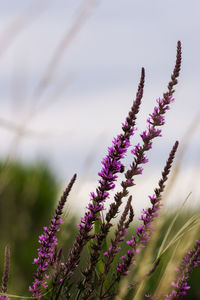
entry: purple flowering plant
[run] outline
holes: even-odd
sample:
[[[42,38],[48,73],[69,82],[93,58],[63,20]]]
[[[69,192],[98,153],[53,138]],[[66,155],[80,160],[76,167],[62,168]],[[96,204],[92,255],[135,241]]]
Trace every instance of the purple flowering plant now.
[[[39,246],[37,250],[37,255],[33,262],[36,270],[34,274],[32,283],[29,287],[30,296],[26,297],[15,296],[7,293],[9,273],[9,245],[5,250],[5,260],[0,299],[10,299],[14,298],[27,299],[49,299],[53,300],[60,299],[114,299],[118,293],[120,281],[128,275],[134,265],[138,265],[137,254],[147,247],[154,228],[154,220],[159,217],[159,213],[162,203],[162,196],[178,146],[178,141],[175,142],[164,167],[158,186],[154,191],[153,195],[149,196],[150,206],[142,211],[140,222],[131,238],[126,238],[127,233],[131,231],[131,224],[134,218],[134,212],[129,188],[135,185],[135,176],[143,173],[143,165],[148,162],[147,154],[152,148],[154,138],[161,137],[162,127],[165,123],[165,115],[174,101],[174,86],[177,84],[181,65],[181,42],[178,40],[176,62],[167,91],[162,97],[156,100],[156,106],[147,119],[147,129],[140,134],[141,142],[136,144],[131,150],[132,162],[127,169],[122,162],[131,146],[131,140],[136,130],[136,120],[143,95],[145,76],[145,70],[142,68],[136,97],[125,121],[122,125],[122,132],[114,139],[106,157],[102,161],[102,169],[98,174],[99,178],[98,185],[95,191],[90,193],[90,200],[85,213],[78,224],[78,233],[70,250],[67,257],[63,257],[61,248],[59,248],[57,235],[63,222],[62,217],[63,209],[69,194],[76,180],[76,173],[71,179],[59,202],[49,226],[45,226],[42,233],[39,237]],[[179,299],[186,294],[189,287],[188,282],[191,272],[200,262],[200,242],[196,241],[194,248],[186,253],[177,271],[176,280],[172,282],[171,291],[166,295],[161,299]],[[124,177],[120,184],[120,190],[114,193],[113,200],[105,213],[105,202],[111,197],[110,192],[115,190],[117,179],[120,174]],[[88,247],[88,263],[86,268],[80,270],[79,264],[84,247]],[[120,207],[124,201],[125,207],[119,218],[113,235],[110,239],[110,231],[114,225],[113,221],[120,213]],[[157,268],[163,257],[159,256],[146,276],[150,276]],[[74,274],[79,271],[80,277],[78,284],[74,282]],[[122,244],[126,244],[125,252],[118,259]],[[143,298],[156,299],[153,294],[147,292]]]

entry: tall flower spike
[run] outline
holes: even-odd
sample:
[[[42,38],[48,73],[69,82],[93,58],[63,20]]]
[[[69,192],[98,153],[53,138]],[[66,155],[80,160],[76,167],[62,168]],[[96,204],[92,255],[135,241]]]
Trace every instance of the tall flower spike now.
[[[162,95],[166,99],[170,96],[172,96],[174,92],[174,87],[178,82],[177,78],[179,77],[180,69],[181,69],[182,53],[182,48],[181,43],[179,40],[177,43],[177,50],[176,63],[173,72],[171,76],[171,80],[168,85],[168,91]]]
[[[111,283],[109,288],[104,292],[103,297],[109,297],[111,288],[112,289],[116,282],[120,280],[121,276],[128,274],[130,266],[136,262],[133,259],[135,255],[139,252],[141,248],[145,247],[145,243],[149,241],[150,236],[149,231],[151,234],[152,228],[152,223],[155,217],[157,217],[157,212],[160,207],[161,194],[163,191],[165,186],[164,184],[167,180],[176,151],[178,146],[178,142],[176,141],[171,151],[163,171],[161,180],[159,182],[159,188],[155,189],[155,195],[149,197],[152,204],[151,208],[144,210],[140,220],[144,223],[137,228],[137,236],[132,236],[131,240],[127,241],[127,244],[132,248],[126,254],[121,257],[122,261],[117,267],[117,272],[114,279]]]
[[[2,282],[1,291],[2,293],[6,293],[7,292],[9,276],[10,262],[10,249],[9,245],[6,245],[5,250],[5,254],[4,269],[2,278]],[[0,299],[3,300],[10,300],[10,298],[6,296],[0,296]]]
[[[177,52],[175,68],[171,77],[172,79],[168,85],[168,91],[163,99],[157,99],[158,106],[154,108],[154,110],[150,117],[147,121],[148,125],[148,130],[143,132],[141,136],[143,143],[142,147],[140,144],[136,145],[132,152],[135,158],[129,170],[125,174],[126,180],[121,183],[123,190],[115,194],[114,201],[110,206],[109,210],[106,215],[106,223],[102,223],[101,226],[100,233],[96,236],[96,240],[93,246],[94,251],[90,255],[90,263],[89,267],[84,272],[86,277],[85,281],[87,282],[91,280],[92,274],[97,263],[100,254],[100,250],[102,246],[103,241],[106,237],[108,233],[111,226],[112,226],[111,221],[115,217],[118,212],[119,208],[122,203],[122,199],[128,195],[128,188],[134,185],[134,181],[133,179],[135,175],[142,174],[143,169],[139,166],[148,162],[144,152],[148,151],[152,146],[152,140],[156,137],[161,136],[161,130],[156,128],[157,127],[165,124],[164,117],[165,112],[169,109],[169,104],[174,100],[172,97],[173,92],[172,88],[177,82],[177,78],[179,75],[181,60],[181,44],[182,43],[178,42],[177,47]],[[139,87],[137,95],[141,92]]]
[[[57,242],[56,234],[59,232],[59,225],[63,223],[61,217],[65,203],[73,185],[76,179],[76,173],[72,178],[66,189],[63,194],[56,209],[54,216],[51,221],[51,225],[48,227],[44,226],[44,232],[39,238],[39,242],[41,246],[38,250],[38,257],[34,259],[33,263],[37,265],[37,271],[34,275],[34,280],[32,286],[29,287],[29,289],[32,293],[32,297],[42,298],[42,289],[46,289],[48,287],[47,282],[49,275],[47,274],[48,268],[52,263],[54,257],[54,253]]]
[[[132,152],[135,158],[129,170],[125,174],[126,180],[121,183],[122,189],[123,190],[115,194],[114,201],[110,206],[109,210],[106,215],[106,222],[101,224],[100,233],[96,236],[96,240],[93,246],[94,251],[91,252],[90,257],[90,263],[89,267],[83,272],[86,277],[85,281],[87,282],[91,280],[92,274],[97,263],[100,254],[100,250],[102,246],[103,241],[106,237],[108,233],[111,226],[112,226],[111,221],[115,217],[118,212],[119,208],[122,203],[122,199],[128,195],[128,187],[134,186],[134,181],[133,179],[135,175],[142,174],[143,169],[140,166],[148,161],[145,155],[145,152],[152,148],[152,140],[156,137],[161,136],[161,131],[162,130],[155,128],[159,126],[164,125],[164,116],[165,112],[169,109],[169,104],[173,101],[172,96],[173,92],[171,88],[169,91],[169,86],[173,86],[177,83],[177,79],[176,79],[179,75],[181,60],[181,45],[178,41],[177,50],[177,54],[175,67],[172,76],[171,75],[172,80],[168,85],[168,93],[166,98],[161,99],[157,99],[158,105],[154,110],[150,117],[147,121],[148,125],[148,130],[143,132],[141,136],[143,143],[142,147],[140,144],[136,145]],[[139,88],[138,93],[139,95]]]
[[[99,219],[99,214],[104,208],[104,201],[108,198],[110,190],[114,189],[115,185],[114,183],[117,178],[117,174],[120,173],[124,166],[121,164],[121,160],[125,155],[127,150],[130,145],[130,138],[133,134],[135,130],[135,124],[136,116],[139,110],[140,105],[143,94],[144,81],[145,73],[144,68],[142,68],[140,81],[137,93],[136,98],[125,122],[122,126],[123,133],[114,138],[112,147],[108,148],[108,154],[102,161],[103,169],[97,174],[100,176],[99,185],[97,188],[95,193],[91,193],[91,201],[87,207],[87,211],[79,224],[79,233],[75,240],[74,244],[70,251],[66,264],[64,279],[66,279],[69,274],[71,274],[77,266],[79,262],[81,252],[88,241],[94,236],[89,234],[91,230],[95,221]],[[93,263],[91,260],[91,265]]]
[[[165,124],[164,115],[169,108],[169,104],[174,100],[172,96],[174,92],[173,88],[176,83],[177,85],[177,78],[179,75],[181,64],[181,43],[182,42],[178,41],[177,46],[177,50],[176,61],[173,73],[171,76],[171,80],[168,85],[168,91],[164,94],[163,99],[157,99],[158,104],[154,109],[153,113],[149,115],[149,118],[147,119],[148,129],[141,134],[141,137],[144,143],[141,145],[138,143],[131,152],[134,156],[134,160],[130,167],[125,174],[126,180],[121,183],[123,190],[115,195],[115,202],[112,203],[106,217],[107,224],[109,224],[110,220],[115,217],[122,202],[122,198],[127,196],[128,194],[127,188],[134,185],[133,177],[136,175],[142,174],[143,169],[140,165],[148,162],[148,159],[146,157],[145,152],[152,148],[152,140],[156,137],[161,136],[161,130],[156,128]]]
[[[188,290],[191,288],[188,284],[189,279],[192,272],[194,268],[198,267],[200,263],[200,242],[198,239],[193,249],[193,250],[186,252],[188,253],[184,256],[180,266],[178,269],[177,277],[176,282],[172,282],[172,285],[174,288],[171,294],[166,295],[164,299],[170,300],[174,300],[182,298],[182,296],[186,295]]]
[[[124,132],[125,136],[130,130],[132,128],[134,129],[135,124],[136,116],[139,110],[140,105],[143,94],[144,83],[145,75],[145,71],[143,67],[141,71],[141,76],[136,95],[136,98],[126,119],[125,124],[121,124],[124,126],[122,128]],[[100,229],[101,233],[100,234],[102,238],[101,240],[97,241],[98,243],[99,244],[95,243],[92,245],[92,249],[93,249],[90,253],[89,263],[89,267],[84,270],[83,273],[85,276],[84,285],[90,280],[95,267],[98,260],[102,242],[105,236],[105,231]]]
[[[159,187],[154,190],[155,194],[153,196],[149,196],[152,205],[149,209],[144,210],[140,219],[142,223],[136,230],[138,236],[132,236],[131,240],[127,241],[127,244],[133,249],[128,251],[128,253],[122,258],[123,262],[118,265],[117,270],[120,275],[127,275],[128,270],[133,261],[134,256],[139,252],[140,248],[144,248],[146,243],[150,240],[150,234],[152,230],[152,225],[153,221],[158,215],[157,213],[160,208],[161,202],[160,204],[161,195],[164,190],[165,185],[163,184],[167,181],[174,157],[178,147],[178,141],[176,141],[171,151],[168,159],[162,173],[162,177],[158,183]]]

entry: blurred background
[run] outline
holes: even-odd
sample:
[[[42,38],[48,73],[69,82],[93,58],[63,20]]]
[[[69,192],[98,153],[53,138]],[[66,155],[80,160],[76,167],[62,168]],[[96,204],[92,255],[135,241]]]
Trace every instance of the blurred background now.
[[[136,186],[132,189],[136,218],[148,203],[148,195],[153,193],[168,155],[175,140],[179,140],[180,144],[169,185],[165,195],[166,211],[174,213],[175,209],[181,205],[189,194],[189,198],[185,206],[189,211],[199,209],[200,199],[200,188],[198,183],[200,174],[200,144],[199,139],[200,125],[199,86],[200,72],[200,42],[199,38],[200,24],[199,16],[200,4],[198,0],[143,1],[67,0],[51,0],[13,1],[0,1],[0,162],[0,215],[1,230],[0,243],[0,258],[2,263],[5,244],[10,242],[13,262],[11,282],[16,292],[23,291],[27,285],[21,278],[31,278],[29,265],[34,258],[38,235],[51,216],[62,191],[74,173],[77,172],[78,178],[67,204],[66,215],[66,222],[75,228],[76,220],[85,210],[90,192],[95,189],[98,178],[97,174],[101,167],[101,159],[106,155],[107,147],[111,145],[112,138],[120,132],[121,124],[125,119],[134,99],[142,66],[146,71],[146,80],[143,100],[137,122],[138,132],[131,141],[133,146],[140,140],[139,133],[145,129],[147,116],[154,108],[156,101],[166,90],[175,62],[177,40],[182,40],[183,54],[182,68],[175,94],[175,102],[167,115],[162,138],[158,138],[154,143],[152,151],[148,153],[149,163],[145,166],[143,176],[136,178]],[[71,238],[67,226],[62,235],[65,245]],[[124,162],[125,166],[129,166],[131,159],[131,153]]]

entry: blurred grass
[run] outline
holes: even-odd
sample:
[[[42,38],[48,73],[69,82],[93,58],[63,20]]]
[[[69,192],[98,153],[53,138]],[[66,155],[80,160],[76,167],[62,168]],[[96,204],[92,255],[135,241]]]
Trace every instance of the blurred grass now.
[[[161,219],[156,221],[155,230],[147,247],[138,254],[136,261],[136,266],[133,266],[130,276],[125,278],[127,289],[123,292],[123,296],[121,299],[128,299],[141,300],[146,299],[144,295],[147,294],[151,294],[155,295],[155,299],[164,299],[164,296],[172,290],[171,283],[175,278],[176,274],[176,269],[181,261],[182,257],[184,256],[186,251],[192,249],[196,239],[200,239],[199,228],[199,224],[189,232],[187,232],[161,256],[161,260],[155,272],[150,276],[146,276],[155,262],[158,252],[168,230],[176,215],[176,211],[172,212],[166,212],[162,214]],[[186,222],[192,218],[197,212],[193,210],[183,210],[178,216],[170,233],[167,239],[166,244],[170,243],[173,238],[184,226]],[[199,299],[199,287],[197,283],[200,275],[200,271],[198,268],[192,276],[191,285],[191,289],[188,293],[188,296],[184,299],[192,299],[196,300]],[[120,300],[119,296],[115,298]],[[123,286],[119,287],[123,290]]]

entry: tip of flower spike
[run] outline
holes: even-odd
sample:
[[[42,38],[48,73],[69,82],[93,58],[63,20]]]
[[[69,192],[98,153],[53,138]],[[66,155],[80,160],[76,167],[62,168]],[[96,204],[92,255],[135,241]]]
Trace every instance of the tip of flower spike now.
[[[75,183],[74,182],[77,178],[77,173],[75,173],[72,178],[71,181],[71,182]]]
[[[179,143],[178,139],[175,143],[175,146],[178,147]]]
[[[139,91],[139,89],[143,89],[144,85],[145,75],[145,69],[143,66],[141,69],[141,76],[140,83],[138,89]]]

